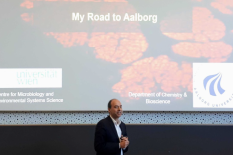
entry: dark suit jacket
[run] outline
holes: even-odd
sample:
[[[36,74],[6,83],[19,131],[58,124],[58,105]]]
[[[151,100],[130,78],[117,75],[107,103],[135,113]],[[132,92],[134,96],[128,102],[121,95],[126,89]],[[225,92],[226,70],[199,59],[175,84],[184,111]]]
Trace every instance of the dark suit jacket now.
[[[119,147],[119,143],[120,143],[115,126],[110,116],[109,116],[97,123],[95,133],[94,146],[97,153],[97,155],[119,155],[121,154],[121,150]],[[122,133],[123,136],[127,136],[126,127],[124,123],[122,121],[120,125],[120,126]],[[123,149],[123,153],[127,152],[128,148],[128,146],[124,151]]]

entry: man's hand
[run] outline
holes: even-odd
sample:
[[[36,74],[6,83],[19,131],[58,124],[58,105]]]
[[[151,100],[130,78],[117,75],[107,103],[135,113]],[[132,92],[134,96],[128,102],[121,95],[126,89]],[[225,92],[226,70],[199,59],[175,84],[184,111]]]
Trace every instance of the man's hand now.
[[[126,148],[129,144],[128,137],[123,137],[122,135],[121,139],[120,146],[122,149]]]

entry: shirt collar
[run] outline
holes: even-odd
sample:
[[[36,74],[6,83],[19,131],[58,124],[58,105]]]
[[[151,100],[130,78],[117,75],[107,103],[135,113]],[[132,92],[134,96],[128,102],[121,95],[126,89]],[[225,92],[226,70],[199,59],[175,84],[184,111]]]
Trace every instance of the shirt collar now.
[[[115,125],[120,125],[121,123],[121,122],[118,118],[118,121],[117,121],[114,119],[113,119],[111,115],[109,115]]]

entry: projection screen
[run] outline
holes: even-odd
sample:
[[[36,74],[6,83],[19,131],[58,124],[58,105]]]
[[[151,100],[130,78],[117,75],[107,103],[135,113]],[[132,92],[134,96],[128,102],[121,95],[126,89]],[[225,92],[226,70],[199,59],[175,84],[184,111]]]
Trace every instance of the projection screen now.
[[[232,54],[233,38],[233,0],[95,0],[6,0],[0,2],[0,20],[1,24],[0,35],[0,111],[100,111],[107,110],[107,104],[109,100],[115,98],[120,100],[123,106],[123,110],[130,111],[233,111],[233,58]]]

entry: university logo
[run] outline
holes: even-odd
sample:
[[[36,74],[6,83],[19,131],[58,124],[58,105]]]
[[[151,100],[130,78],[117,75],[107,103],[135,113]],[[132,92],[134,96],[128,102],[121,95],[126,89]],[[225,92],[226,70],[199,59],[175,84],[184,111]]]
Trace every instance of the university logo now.
[[[203,83],[205,90],[208,90],[210,95],[215,96],[216,96],[215,89],[214,91],[214,87],[217,83],[217,92],[218,90],[219,94],[223,94],[225,91],[221,86],[221,82],[222,76],[219,72],[218,74],[210,75],[206,77],[203,81]],[[207,87],[207,83],[210,82],[210,84],[208,88]]]
[[[193,107],[196,108],[233,108],[233,72],[230,72],[229,69],[233,68],[233,63],[194,63],[193,66]]]

